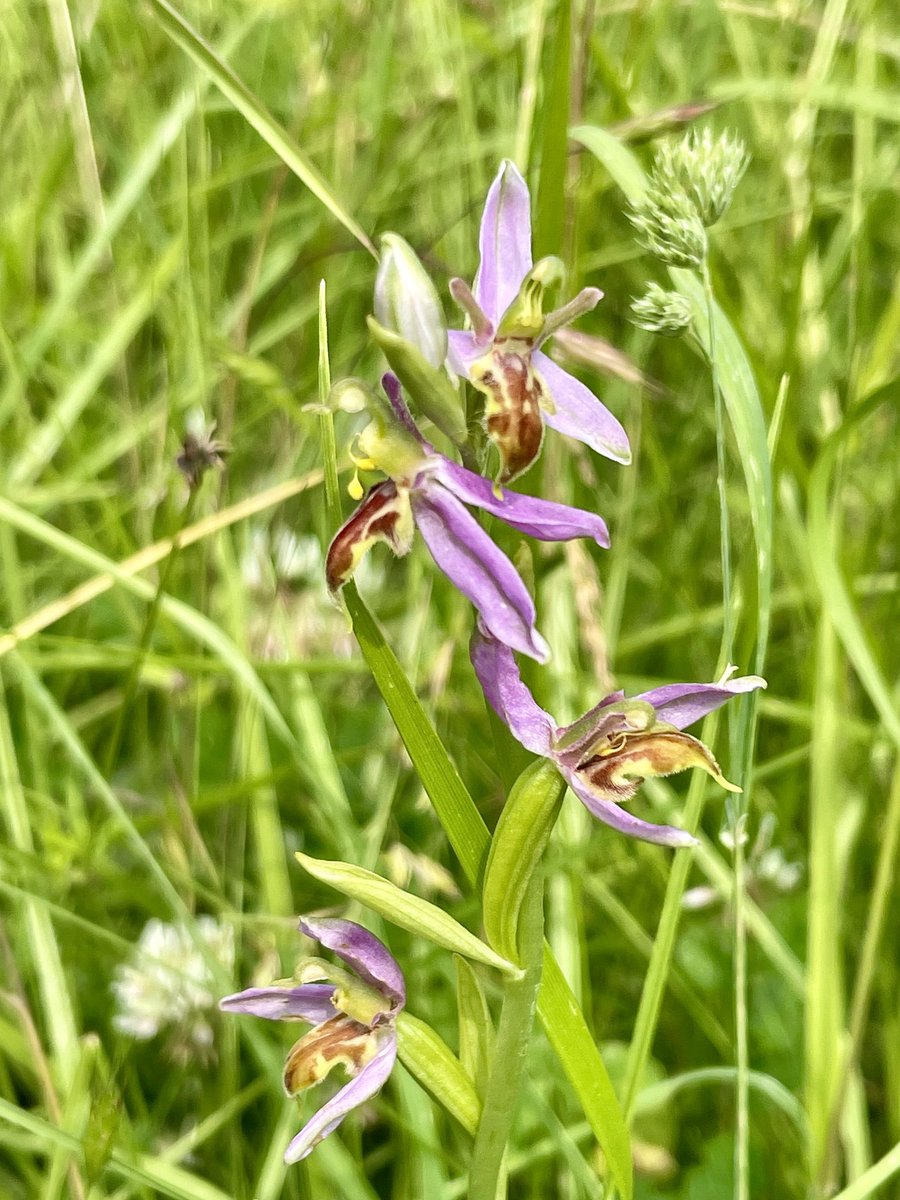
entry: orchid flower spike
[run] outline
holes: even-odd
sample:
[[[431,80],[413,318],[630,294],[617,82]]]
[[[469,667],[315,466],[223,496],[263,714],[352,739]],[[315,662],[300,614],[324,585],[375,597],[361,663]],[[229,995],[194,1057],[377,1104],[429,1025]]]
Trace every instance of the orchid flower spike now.
[[[582,442],[607,457],[626,465],[632,459],[627,435],[618,421],[586,386],[551,360],[540,348],[552,334],[597,305],[603,294],[597,288],[586,288],[561,308],[546,315],[542,312],[545,293],[561,281],[563,270],[559,259],[547,258],[532,264],[530,202],[527,184],[513,163],[507,160],[502,164],[487,196],[480,229],[480,263],[472,290],[460,279],[451,280],[451,293],[469,317],[470,329],[449,332],[449,363],[459,376],[467,377],[486,397],[486,428],[501,457],[500,482],[507,482],[526,470],[540,452],[545,424]]]
[[[729,791],[741,791],[724,778],[712,754],[701,741],[682,731],[736,695],[767,686],[760,676],[741,677],[713,684],[668,684],[626,700],[622,691],[607,696],[575,723],[561,728],[537,703],[522,680],[512,652],[481,629],[477,629],[471,645],[472,662],[488,702],[523,747],[554,762],[571,789],[593,815],[620,832],[642,840],[673,847],[693,845],[697,840],[684,829],[650,823],[628,814],[620,806],[632,799],[643,779],[668,775],[698,766]]]
[[[292,1164],[306,1157],[326,1137],[335,1130],[347,1114],[376,1095],[391,1073],[397,1054],[396,1017],[406,1003],[405,985],[401,969],[382,942],[363,927],[348,920],[301,918],[299,929],[339,957],[349,970],[316,958],[303,959],[296,969],[297,982],[253,988],[223,998],[218,1005],[224,1012],[254,1015],[268,1020],[303,1021],[313,1026],[289,1051],[284,1067],[284,1087],[290,1098],[322,1080],[339,1064],[350,1074],[350,1081],[325,1103],[288,1145],[283,1160]]]
[[[439,453],[420,435],[402,398],[397,378],[388,372],[382,382],[388,401],[359,438],[361,468],[382,471],[388,478],[370,488],[357,509],[335,535],[326,557],[326,580],[333,595],[350,579],[362,557],[376,541],[386,542],[398,556],[408,552],[417,526],[435,562],[476,608],[492,637],[543,663],[550,656],[547,644],[535,627],[536,614],[533,599],[509,558],[501,551],[465,507],[471,505],[492,514],[523,533],[544,541],[562,541],[587,535],[603,548],[609,547],[608,529],[600,516],[571,506],[497,489],[491,482]]]

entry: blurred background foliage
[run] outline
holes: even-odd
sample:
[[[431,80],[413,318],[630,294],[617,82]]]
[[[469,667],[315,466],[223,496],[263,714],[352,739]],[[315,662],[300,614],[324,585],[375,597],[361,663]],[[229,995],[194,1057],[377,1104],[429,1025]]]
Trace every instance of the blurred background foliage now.
[[[151,7],[115,0],[3,0],[0,75],[4,188],[0,248],[0,555],[3,571],[0,742],[5,837],[0,850],[0,1193],[7,1197],[392,1198],[462,1196],[468,1141],[399,1070],[364,1122],[351,1121],[301,1166],[284,1171],[279,1156],[301,1116],[282,1096],[279,1065],[291,1031],[217,1019],[206,1053],[172,1023],[144,1043],[115,1028],[112,982],[148,922],[213,914],[235,929],[235,967],[207,958],[214,995],[289,972],[301,949],[293,915],[338,903],[294,866],[292,851],[360,862],[444,903],[474,928],[479,917],[340,612],[324,596],[320,546],[327,537],[317,416],[317,291],[326,280],[332,374],[376,380],[383,366],[365,333],[376,263],[162,29]],[[749,834],[764,841],[750,861],[749,1057],[765,1080],[751,1092],[751,1194],[794,1198],[859,1175],[900,1143],[900,969],[894,878],[874,879],[896,766],[897,736],[847,644],[857,619],[889,704],[897,700],[898,71],[900,44],[891,2],[572,3],[568,114],[551,84],[564,4],[384,0],[190,0],[179,8],[316,165],[369,237],[396,229],[418,250],[445,298],[448,278],[474,274],[481,200],[502,156],[516,156],[536,194],[553,129],[580,123],[620,130],[647,163],[657,113],[699,100],[718,104],[703,121],[741,133],[754,157],[731,212],[713,234],[713,284],[751,359],[769,426],[775,488],[774,609]],[[562,720],[574,717],[610,689],[714,676],[722,624],[714,422],[709,376],[691,346],[635,329],[628,305],[662,270],[639,250],[615,184],[589,152],[568,144],[560,245],[572,287],[600,285],[606,298],[578,329],[615,347],[643,372],[644,384],[580,363],[576,368],[628,428],[636,462],[623,469],[555,436],[522,487],[602,512],[613,547],[521,545],[508,531],[493,531],[532,574],[553,664],[528,676],[540,700]],[[734,1110],[729,1073],[685,1074],[733,1064],[733,952],[722,798],[712,789],[635,1130],[637,1196],[714,1200],[731,1193]],[[616,1074],[622,1070],[673,856],[595,826],[570,797],[549,852],[549,936]],[[466,654],[471,612],[418,546],[403,562],[376,550],[359,581],[490,825],[503,799],[497,743]],[[512,1160],[511,1196],[602,1197],[602,1169],[572,1094],[541,1037],[536,1039]],[[454,982],[450,957],[392,929],[387,938],[407,972],[410,1007],[456,1044]],[[844,1176],[821,1168],[872,898],[887,905],[887,925],[864,989],[869,1001],[840,1113]],[[755,565],[745,489],[732,444],[729,487],[741,608],[736,659],[751,667]],[[189,422],[212,424],[228,449],[226,470],[209,475],[190,509],[175,459]],[[840,441],[823,493],[824,544],[810,522],[813,471],[829,436]],[[132,555],[201,522],[190,545],[136,569]],[[645,788],[641,810],[676,813],[687,784]],[[851,616],[815,570],[836,555]],[[341,463],[359,419],[337,417]],[[858,422],[851,417],[878,388],[882,399]],[[725,724],[715,749],[729,772]],[[167,599],[152,613],[161,571]]]

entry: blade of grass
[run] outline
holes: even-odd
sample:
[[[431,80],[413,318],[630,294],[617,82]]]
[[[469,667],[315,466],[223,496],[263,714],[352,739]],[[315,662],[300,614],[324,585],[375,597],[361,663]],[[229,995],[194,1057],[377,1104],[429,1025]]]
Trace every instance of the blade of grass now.
[[[542,108],[540,174],[536,202],[534,242],[535,258],[561,253],[565,223],[565,190],[568,149],[567,129],[569,125],[572,0],[558,0],[555,18],[548,23],[545,40],[550,42],[550,58]]]
[[[160,301],[160,295],[182,262],[183,244],[179,237],[171,241],[140,290],[111,324],[80,371],[75,375],[9,468],[8,479],[13,486],[31,484],[52,459],[92,399],[96,397],[102,381],[112,369],[139,329]]]
[[[167,34],[212,80],[219,89],[278,156],[344,227],[377,259],[377,252],[367,234],[347,210],[329,184],[287,132],[225,61],[166,0],[149,0],[154,16]]]
[[[829,527],[828,489],[832,471],[838,456],[853,432],[883,404],[897,404],[900,399],[900,385],[892,383],[880,389],[855,408],[826,442],[810,476],[808,511],[808,535],[813,573],[825,605],[846,653],[894,745],[900,749],[900,717],[842,575]]]

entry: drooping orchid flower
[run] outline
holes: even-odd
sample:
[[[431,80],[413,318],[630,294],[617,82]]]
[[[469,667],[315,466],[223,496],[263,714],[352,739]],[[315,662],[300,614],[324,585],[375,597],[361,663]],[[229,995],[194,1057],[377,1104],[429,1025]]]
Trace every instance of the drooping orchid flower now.
[[[513,479],[530,465],[540,452],[545,424],[584,443],[608,458],[627,465],[631,458],[628,437],[618,421],[586,386],[551,360],[540,348],[552,334],[597,305],[603,294],[597,288],[586,288],[559,310],[543,315],[544,291],[559,282],[563,269],[559,260],[548,258],[532,265],[530,199],[527,185],[512,161],[503,162],[487,196],[480,229],[480,263],[472,290],[460,279],[451,281],[451,292],[469,317],[471,329],[449,332],[449,363],[458,374],[469,379],[486,397],[485,415],[488,434],[498,449],[502,462],[500,482]]]
[[[694,844],[697,839],[681,828],[653,824],[630,815],[620,806],[632,799],[643,780],[699,767],[729,791],[740,791],[723,777],[710,749],[683,730],[736,695],[767,686],[759,676],[739,677],[711,684],[686,683],[665,685],[626,700],[623,692],[612,693],[571,725],[559,727],[553,717],[538,706],[521,677],[512,651],[481,629],[476,630],[470,647],[473,665],[489,704],[525,748],[554,762],[574,793],[593,815],[623,834],[674,848]]]
[[[544,541],[562,541],[587,535],[603,548],[610,546],[606,524],[598,515],[562,504],[498,489],[490,481],[456,463],[434,449],[419,433],[401,396],[398,381],[390,372],[381,380],[389,402],[383,412],[376,410],[369,425],[359,437],[359,466],[383,471],[389,478],[369,489],[359,506],[334,537],[325,560],[328,588],[335,594],[352,575],[363,555],[377,541],[386,542],[398,556],[408,552],[417,526],[435,562],[475,607],[491,636],[543,663],[550,656],[547,644],[535,627],[536,612],[532,598],[512,563],[466,509],[467,504],[482,509],[528,535]]]
[[[251,988],[220,1000],[219,1007],[225,1012],[252,1015],[271,1020],[304,1021],[313,1026],[289,1051],[284,1067],[284,1087],[291,1097],[321,1081],[339,1064],[350,1074],[350,1081],[320,1108],[288,1145],[283,1159],[290,1164],[305,1158],[324,1138],[334,1131],[348,1113],[367,1102],[380,1090],[390,1074],[397,1056],[396,1017],[405,1005],[405,983],[399,966],[382,942],[363,927],[348,920],[306,917],[300,920],[300,930],[342,959],[350,971],[314,957],[300,962],[296,973],[297,983]]]

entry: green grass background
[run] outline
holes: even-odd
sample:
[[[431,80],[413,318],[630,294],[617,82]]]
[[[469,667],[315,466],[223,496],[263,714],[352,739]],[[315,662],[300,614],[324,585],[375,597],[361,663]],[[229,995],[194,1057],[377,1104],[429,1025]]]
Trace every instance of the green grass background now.
[[[768,427],[773,481],[773,608],[749,827],[773,813],[776,844],[804,869],[794,891],[750,887],[747,913],[751,1196],[890,1195],[900,1162],[900,965],[893,860],[898,809],[897,606],[899,29],[891,2],[571,4],[571,54],[562,37],[568,5],[300,0],[184,4],[181,9],[300,149],[293,155],[262,116],[263,138],[166,30],[160,5],[5,0],[0,58],[3,218],[0,234],[0,557],[3,581],[0,734],[0,1196],[19,1197],[444,1198],[462,1196],[470,1142],[399,1069],[364,1123],[352,1119],[302,1166],[284,1170],[280,1153],[303,1116],[281,1093],[280,1064],[293,1030],[219,1021],[214,1063],[170,1061],[162,1038],[138,1045],[113,1031],[110,980],[147,921],[210,912],[236,924],[240,961],[223,994],[260,971],[289,972],[299,949],[293,914],[337,903],[292,862],[294,849],[386,870],[384,851],[398,841],[460,874],[351,636],[316,575],[292,584],[268,569],[251,585],[242,566],[261,529],[330,537],[320,479],[317,364],[318,281],[326,280],[332,374],[376,378],[383,365],[365,337],[376,263],[348,227],[404,234],[439,283],[475,270],[480,205],[501,156],[515,155],[533,185],[540,251],[562,253],[575,286],[600,285],[607,298],[578,328],[611,341],[642,367],[651,387],[583,372],[630,431],[636,462],[623,469],[551,434],[526,488],[601,511],[610,524],[613,548],[530,546],[541,627],[555,650],[549,668],[528,674],[542,704],[568,720],[612,687],[714,677],[722,624],[714,417],[709,373],[689,345],[639,332],[628,322],[629,299],[665,273],[636,246],[620,192],[601,163],[560,136],[569,123],[613,127],[698,98],[722,102],[705,121],[740,132],[754,157],[731,212],[712,234],[715,293],[748,353]],[[718,1200],[734,1191],[734,944],[723,794],[705,786],[704,839],[684,882],[714,887],[718,903],[680,916],[673,953],[652,989],[661,1003],[636,1115],[636,1196]],[[661,913],[678,914],[671,852],[627,841],[592,822],[570,796],[548,852],[548,933],[616,1078],[622,1078]],[[500,753],[465,651],[471,612],[418,546],[402,563],[377,550],[360,584],[489,825],[502,804]],[[511,1160],[511,1196],[603,1197],[601,1166],[572,1093],[541,1034],[536,1037]],[[198,407],[230,446],[225,473],[207,479],[188,517],[198,534],[167,566],[131,558],[182,527],[186,490],[173,464],[190,410]],[[392,929],[387,935],[407,974],[411,1008],[456,1045],[453,965],[447,955]],[[739,605],[735,660],[750,671],[757,633],[756,554],[739,450],[732,436],[727,477]],[[645,787],[637,811],[678,815],[688,783]],[[132,678],[162,570],[166,587],[135,682]],[[339,416],[336,437],[342,465],[356,423]],[[729,722],[721,720],[714,749],[729,772]],[[478,906],[465,895],[451,911],[477,929]],[[842,1150],[832,1171],[821,1160],[834,1127]]]

